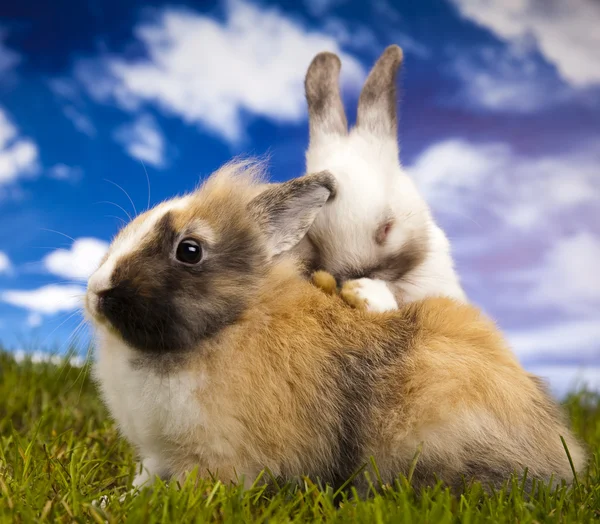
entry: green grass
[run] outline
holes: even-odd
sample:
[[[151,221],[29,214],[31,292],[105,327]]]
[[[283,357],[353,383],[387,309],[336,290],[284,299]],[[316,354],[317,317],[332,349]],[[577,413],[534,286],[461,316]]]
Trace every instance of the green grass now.
[[[530,498],[513,480],[513,489],[488,495],[476,484],[458,499],[440,485],[416,494],[405,479],[399,479],[395,486],[388,486],[364,500],[346,500],[336,506],[330,490],[323,491],[306,479],[301,487],[287,486],[269,489],[259,485],[248,491],[209,480],[200,480],[197,488],[192,487],[192,478],[183,486],[157,482],[152,490],[145,490],[138,496],[117,500],[130,488],[135,472],[133,451],[119,436],[88,377],[87,370],[49,364],[16,363],[8,354],[0,352],[0,522],[205,522],[285,522],[316,521],[339,522],[467,522],[589,522],[600,518],[600,397],[584,392],[571,396],[566,404],[574,429],[594,452],[589,471],[571,488],[562,487],[552,491],[543,486]],[[110,495],[112,501],[104,510],[93,505],[92,501],[102,495]]]

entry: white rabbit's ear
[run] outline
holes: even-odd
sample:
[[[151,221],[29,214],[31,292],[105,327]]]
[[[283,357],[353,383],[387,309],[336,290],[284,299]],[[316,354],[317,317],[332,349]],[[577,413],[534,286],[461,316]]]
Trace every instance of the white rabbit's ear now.
[[[395,44],[387,48],[378,60],[369,74],[361,93],[359,100],[357,115],[357,127],[368,130],[379,136],[392,136],[395,140],[397,136],[396,79],[397,72],[403,60],[403,53],[400,47]]]
[[[256,218],[267,238],[269,254],[274,256],[291,249],[302,239],[312,224],[317,214],[323,206],[335,193],[335,180],[329,172],[324,171],[319,173],[307,175],[287,182],[270,187],[252,200],[249,205],[252,215]]]
[[[329,134],[346,135],[348,131],[347,121],[340,93],[339,82],[339,77],[341,66],[341,62],[338,56],[329,52],[322,52],[315,56],[308,69],[305,80],[305,91],[308,105],[309,115],[310,141],[314,141],[320,136]]]

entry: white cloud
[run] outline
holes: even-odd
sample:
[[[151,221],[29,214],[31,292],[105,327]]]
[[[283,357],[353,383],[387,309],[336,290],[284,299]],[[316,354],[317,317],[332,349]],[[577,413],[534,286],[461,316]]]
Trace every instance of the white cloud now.
[[[77,166],[70,166],[63,163],[57,163],[48,170],[49,177],[59,180],[75,180],[79,179],[82,175],[82,169]]]
[[[370,28],[360,24],[350,23],[346,20],[341,19],[334,17],[328,17],[323,24],[323,31],[332,36],[339,44],[352,49],[371,50],[377,52],[381,52],[381,45],[375,33]]]
[[[0,183],[0,203],[6,200],[10,200],[14,202],[22,201],[28,197],[28,193],[21,188],[14,185],[8,185],[4,186]]]
[[[72,279],[85,281],[97,269],[109,246],[108,243],[95,238],[80,238],[75,240],[70,249],[58,249],[45,256],[42,261],[44,268],[49,272],[55,275]]]
[[[476,145],[461,139],[452,139],[436,143],[429,147],[420,154],[409,169],[411,176],[415,180],[427,199],[434,207],[447,206],[455,206],[460,203],[456,200],[469,198],[469,192],[486,181],[504,166],[511,154],[509,148],[504,144],[490,144]]]
[[[0,274],[9,272],[11,268],[11,263],[9,258],[4,252],[0,251]]]
[[[431,50],[405,33],[400,31],[395,27],[391,30],[386,31],[383,39],[378,36],[372,29],[359,22],[351,21],[334,17],[328,17],[324,22],[322,27],[323,31],[330,35],[341,45],[349,49],[368,51],[378,56],[382,51],[384,47],[382,40],[391,41],[400,46],[405,53],[411,53],[420,58],[429,58],[431,55]]]
[[[115,140],[122,144],[127,153],[133,158],[154,166],[156,168],[163,168],[166,164],[165,156],[166,154],[165,139],[154,118],[150,115],[142,115],[136,119],[133,123],[122,126],[116,130],[114,136]]]
[[[386,0],[373,0],[372,7],[375,13],[382,19],[387,20],[394,23],[399,23],[402,19],[400,12],[394,7],[390,1]]]
[[[580,359],[585,360],[597,360],[600,356],[600,323],[594,319],[589,320],[579,320],[562,322],[531,329],[507,331],[506,335],[514,350],[521,360],[526,362],[537,361]]]
[[[20,177],[35,174],[39,168],[38,163],[38,149],[36,144],[30,139],[20,136],[19,130],[10,119],[4,110],[0,107],[0,185],[13,182]]]
[[[416,56],[423,59],[428,59],[431,55],[431,50],[425,45],[405,33],[402,33],[395,31],[392,36],[394,43],[398,44],[402,48],[404,52],[411,53]]]
[[[563,85],[549,69],[541,65],[528,54],[516,48],[500,49],[488,46],[472,51],[453,51],[447,68],[450,73],[461,81],[462,87],[456,96],[445,99],[449,102],[494,111],[508,111],[520,113],[528,113],[572,98],[572,90]]]
[[[505,143],[474,144],[458,138],[434,144],[425,150],[408,169],[450,235],[459,269],[470,295],[505,318],[513,318],[518,311],[527,312],[535,321],[555,319],[557,314],[569,319],[586,321],[600,312],[600,281],[597,277],[596,261],[600,259],[600,144],[592,142],[573,151],[532,157],[517,154]]]
[[[597,274],[598,260],[600,260],[600,237],[587,232],[580,232],[571,236],[558,239],[544,254],[541,263],[535,268],[512,272],[506,278],[522,285],[523,289],[521,299],[534,306],[550,306],[579,315],[590,314],[597,317],[600,310],[600,279]],[[600,321],[595,319],[596,328],[593,332],[596,340],[596,350],[600,358]],[[590,329],[579,332],[580,337],[584,335]]]
[[[524,232],[536,228],[563,217],[577,208],[590,207],[589,214],[600,204],[600,143],[591,143],[568,153],[529,158],[518,155],[507,145],[502,143],[475,144],[461,139],[452,139],[434,144],[421,153],[409,169],[412,176],[436,211],[461,214],[470,207],[478,205],[484,206],[505,225]]]
[[[452,0],[462,16],[488,29],[501,39],[517,46],[526,47],[534,46],[545,58],[548,62],[554,65],[563,79],[574,87],[587,87],[600,84],[600,30],[600,3],[587,0],[572,0],[568,2],[561,0],[546,0],[542,2],[531,0],[491,1],[486,0]]]
[[[81,61],[75,68],[75,74],[95,99],[115,102],[124,109],[134,111],[146,104],[156,105],[167,113],[180,117],[187,123],[199,125],[233,143],[244,137],[244,115],[253,115],[281,122],[297,122],[306,118],[303,82],[306,69],[315,54],[326,49],[338,53],[343,61],[342,77],[344,82],[354,85],[361,84],[365,74],[362,66],[355,58],[341,51],[338,42],[324,32],[309,30],[299,22],[288,17],[277,8],[265,8],[240,0],[227,1],[224,21],[185,10],[165,9],[154,23],[143,23],[134,30],[149,59],[127,60],[112,55],[100,60]]]
[[[96,128],[90,118],[86,115],[82,109],[85,105],[84,99],[81,95],[81,89],[78,83],[71,79],[60,77],[50,79],[48,83],[50,88],[62,104],[62,111],[65,116],[73,125],[78,131],[92,138],[96,136],[97,132]]]
[[[63,113],[65,117],[69,119],[77,130],[85,134],[90,137],[95,137],[97,132],[94,125],[90,119],[76,108],[76,106],[68,105],[63,108]]]
[[[49,315],[73,310],[81,306],[81,300],[85,293],[85,287],[74,285],[62,285],[50,284],[34,290],[8,290],[0,293],[0,300],[11,305],[23,308],[34,313]]]
[[[0,149],[4,149],[17,135],[17,130],[13,123],[10,120],[4,110],[0,110]]]
[[[37,312],[32,312],[27,318],[27,322],[28,326],[33,328],[38,327],[42,324],[43,320],[43,318],[41,314]]]
[[[17,178],[35,175],[39,168],[38,161],[38,147],[31,139],[21,136],[20,131],[11,119],[4,108],[0,106],[0,199],[9,196],[16,196],[18,192],[14,187],[1,187],[13,183]],[[10,73],[21,60],[21,56],[14,51],[7,48],[3,43],[7,33],[0,27],[0,82],[11,77]]]
[[[589,390],[600,392],[600,366],[555,365],[557,366],[548,365],[542,366],[533,366],[528,368],[529,371],[542,378],[548,382],[551,390],[554,395],[559,398],[563,398],[568,393],[574,391],[581,387],[585,387]]]
[[[431,56],[431,51],[428,47],[411,37],[407,32],[398,30],[398,27],[402,25],[403,17],[400,10],[395,7],[392,2],[385,0],[373,0],[370,4],[379,26],[383,26],[383,30],[387,36],[386,41],[400,45],[405,53],[411,53],[419,58],[426,59]],[[377,42],[378,50],[376,51],[381,52],[382,43]],[[351,39],[355,31],[351,31]]]
[[[80,356],[72,356],[67,358],[66,354],[64,356],[38,351],[33,351],[33,352],[22,350],[13,351],[13,357],[16,362],[20,363],[26,361],[30,361],[33,363],[50,363],[56,365],[63,365],[66,359],[71,366],[76,367],[80,367],[85,364],[86,360]]]
[[[422,59],[428,59],[431,55],[431,51],[428,47],[414,39],[406,32],[398,29],[398,23],[402,18],[397,10],[387,2],[374,2],[371,6],[376,18],[383,23],[383,27],[379,27],[377,33],[360,21],[338,18],[334,16],[329,16],[323,21],[322,30],[333,37],[338,44],[348,49],[366,51],[378,57],[387,44],[394,43],[400,46],[404,52],[412,54]]]
[[[78,84],[70,79],[61,77],[49,79],[48,83],[51,90],[60,98],[79,103],[81,102],[80,90]]]

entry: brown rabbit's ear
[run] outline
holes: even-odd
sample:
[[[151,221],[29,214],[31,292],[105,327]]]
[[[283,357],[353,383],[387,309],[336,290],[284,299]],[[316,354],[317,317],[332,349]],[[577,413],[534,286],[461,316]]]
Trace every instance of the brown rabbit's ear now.
[[[335,180],[329,172],[324,171],[319,173],[307,175],[269,188],[253,199],[249,204],[251,213],[257,220],[267,237],[269,253],[273,256],[289,250],[298,244],[310,227],[321,208],[335,193]]]
[[[361,93],[359,100],[357,115],[357,127],[366,129],[379,136],[390,136],[395,139],[397,135],[397,113],[396,80],[397,72],[403,60],[403,53],[400,47],[395,44],[387,48],[378,60],[369,74]]]
[[[321,135],[333,134],[346,135],[348,131],[348,127],[340,92],[339,83],[339,77],[341,66],[341,62],[338,56],[329,52],[322,52],[315,56],[308,69],[305,80],[305,91],[308,105],[309,117],[310,138],[311,142]]]

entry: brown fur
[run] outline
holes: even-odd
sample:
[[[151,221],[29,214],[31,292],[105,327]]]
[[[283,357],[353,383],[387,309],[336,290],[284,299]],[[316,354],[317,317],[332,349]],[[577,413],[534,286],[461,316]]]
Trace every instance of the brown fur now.
[[[375,368],[385,362],[375,381],[367,403],[357,405],[352,424],[366,425],[361,443],[344,474],[349,475],[373,455],[384,479],[389,482],[399,473],[407,473],[418,446],[423,445],[415,477],[422,483],[433,483],[435,474],[453,486],[460,484],[463,475],[499,484],[513,472],[521,473],[528,466],[530,477],[571,479],[571,471],[559,437],[564,436],[579,468],[584,458],[580,447],[562,422],[557,406],[542,392],[532,377],[523,371],[493,324],[474,308],[441,298],[423,300],[394,313],[375,315],[343,307],[337,298],[322,294],[294,275],[294,270],[284,265],[274,268],[252,307],[247,310],[239,324],[226,329],[215,341],[204,342],[186,365],[186,369],[208,372],[215,382],[210,394],[199,399],[205,409],[214,410],[214,417],[226,413],[238,421],[228,438],[239,446],[239,462],[255,473],[265,466],[287,478],[312,472],[330,481],[344,481],[330,471],[340,446],[341,407],[350,400],[340,390],[340,376],[331,372],[332,359],[343,367],[370,360]],[[234,471],[236,464],[205,463],[205,468]],[[182,457],[182,469],[195,465],[195,456],[190,464]]]
[[[403,60],[403,53],[400,47],[395,44],[387,48],[374,66],[367,79],[360,96],[357,115],[357,127],[364,127],[381,136],[392,136],[396,137],[397,129],[396,102],[396,85],[395,81],[397,72]]]
[[[339,134],[346,134],[348,126],[346,117],[338,86],[341,63],[340,59],[335,54],[328,52],[323,52],[316,55],[309,67],[305,80],[305,89],[310,118],[310,135],[313,140],[318,133]]]
[[[422,264],[428,253],[428,240],[426,231],[420,231],[410,238],[395,252],[383,257],[376,263],[370,266],[360,267],[348,267],[338,271],[337,277],[342,280],[360,279],[365,277],[383,280],[389,284],[391,289],[407,275]],[[318,246],[319,251],[325,249],[325,246]],[[399,301],[402,302],[401,295]]]

